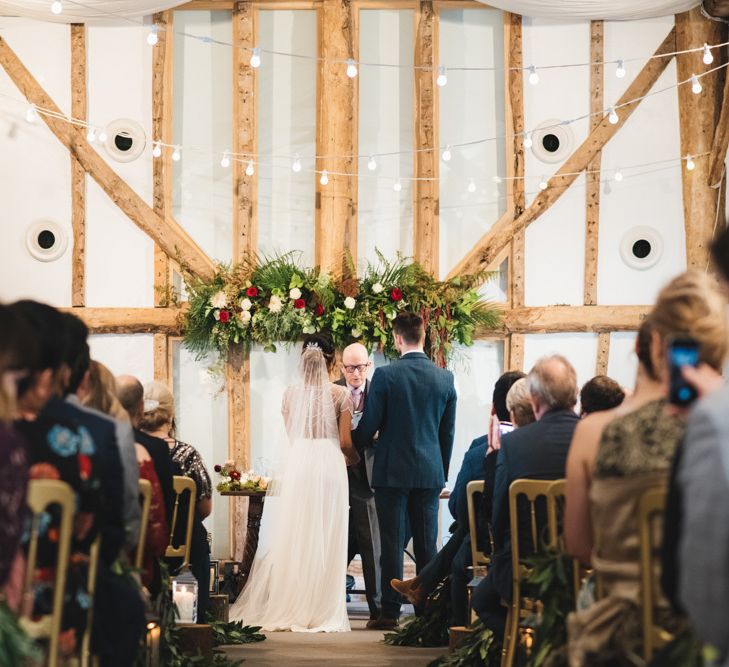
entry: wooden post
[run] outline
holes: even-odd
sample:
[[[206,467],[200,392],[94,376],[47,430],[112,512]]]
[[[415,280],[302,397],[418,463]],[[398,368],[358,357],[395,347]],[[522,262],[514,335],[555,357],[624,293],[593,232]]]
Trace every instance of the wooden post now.
[[[729,146],[729,77],[725,76],[723,98],[720,115],[714,134],[710,158],[709,177],[707,183],[709,186],[718,187],[721,183],[725,168],[725,163]]]
[[[524,334],[512,333],[509,337],[508,343],[509,347],[509,355],[508,370],[512,370],[523,371],[524,359]]]
[[[437,111],[437,101],[434,70],[436,61],[435,54],[437,50],[434,10],[432,0],[421,0],[418,11],[414,62],[416,67],[415,74],[415,136],[416,140],[415,167],[415,177],[429,180],[415,180],[414,187],[415,198],[414,217],[414,257],[424,268],[435,276],[439,276],[439,183],[437,179],[439,170]]]
[[[352,27],[352,11],[350,0],[322,0],[320,11],[320,55],[321,59],[317,114],[317,155],[326,156],[317,160],[317,169],[329,171],[329,183],[323,187],[316,175],[316,263],[325,271],[340,276],[346,269],[345,257],[348,250],[355,262],[357,249],[356,178],[336,174],[357,172],[358,162],[351,157],[356,153],[355,88],[357,79],[351,79],[344,74],[346,60],[353,58]]]
[[[171,383],[169,362],[170,356],[169,339],[166,332],[155,333],[153,337],[153,369],[154,379],[171,387]]]
[[[72,204],[71,217],[73,239],[72,262],[72,306],[81,307],[85,305],[85,246],[86,224],[86,174],[83,167],[75,155],[71,154]],[[74,119],[86,121],[87,117],[87,66],[86,29],[84,24],[71,24],[71,114]]]
[[[586,183],[586,221],[585,244],[584,299],[584,305],[595,305],[597,300],[598,251],[599,245],[599,224],[601,151],[598,151],[587,166]],[[603,80],[604,72],[604,50],[603,46],[604,30],[603,21],[591,21],[590,68],[590,113],[595,114],[590,117],[590,132],[595,131],[602,120],[600,113],[604,108]]]
[[[598,335],[598,344],[596,368],[596,375],[606,375],[608,371],[609,353],[611,336],[610,332],[600,332]]]
[[[226,380],[228,392],[228,445],[230,458],[245,471],[250,468],[250,365],[249,356],[241,346],[233,346],[230,351],[226,368]],[[246,540],[246,519],[248,512],[248,501],[243,498],[231,498],[231,538],[230,548],[234,559],[238,560],[242,558]]]

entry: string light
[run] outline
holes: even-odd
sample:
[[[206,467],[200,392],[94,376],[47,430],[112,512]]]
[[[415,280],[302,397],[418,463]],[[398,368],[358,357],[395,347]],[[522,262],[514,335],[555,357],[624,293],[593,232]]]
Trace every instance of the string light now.
[[[691,155],[687,155],[685,159],[686,161],[686,168],[688,171],[692,171],[696,168],[694,167],[696,166],[692,156]]]
[[[260,47],[254,47],[252,50],[252,54],[250,60],[250,66],[255,69],[261,66],[261,52]]]
[[[63,9],[63,5],[61,0],[54,0],[51,6],[51,12],[55,15],[59,15],[62,13]]]
[[[106,143],[108,136],[107,138],[107,133],[102,129],[99,133],[98,138],[100,143]]]
[[[539,82],[539,74],[537,73],[537,69],[535,65],[531,65],[528,69],[529,71],[528,80],[531,85],[537,85]]]
[[[155,46],[158,42],[158,27],[155,23],[151,29],[147,36],[147,43],[151,46]]]
[[[704,64],[710,65],[714,59],[713,55],[707,43],[703,44],[703,60]]]
[[[395,192],[400,192],[402,189],[402,185],[400,181],[399,180],[394,183],[393,188]]]
[[[249,175],[249,177],[254,175],[254,166],[252,161],[249,161],[246,168],[245,172],[248,177]]]
[[[367,166],[368,170],[372,171],[376,170],[377,166],[377,163],[374,157],[375,156],[370,156],[368,160]]]
[[[175,146],[172,155],[172,160],[176,162],[181,160],[181,150],[179,146]]]
[[[86,136],[86,138],[89,143],[93,143],[96,139],[96,132],[94,127],[90,126],[89,127]]]
[[[475,193],[476,191],[476,186],[475,182],[473,178],[471,178],[467,187],[468,192],[471,193]]]
[[[528,149],[532,147],[533,143],[533,142],[530,131],[524,134],[523,144],[524,148]]]
[[[626,75],[626,70],[624,64],[624,59],[618,59],[617,63],[617,67],[615,73],[616,77],[620,79],[624,78]]]
[[[699,95],[702,91],[702,86],[698,78],[695,74],[692,74],[690,79],[691,81],[691,89],[693,93]]]
[[[619,121],[619,117],[615,109],[615,107],[611,107],[609,112],[608,119],[611,124],[617,124]]]
[[[548,187],[548,179],[543,178],[540,182],[539,185],[540,190],[546,190]]]
[[[30,105],[26,112],[26,121],[29,123],[35,123],[38,117],[37,109],[35,105]]]
[[[220,163],[222,168],[228,168],[230,165],[230,158],[228,152],[226,151],[223,155]]]
[[[355,78],[358,73],[357,67],[354,60],[350,58],[346,62],[346,73],[347,77],[351,78]]]
[[[446,146],[442,153],[442,159],[445,163],[450,161],[452,156],[451,151],[449,146]]]
[[[617,182],[621,182],[623,179],[623,175],[621,171],[619,170],[617,170],[614,175],[614,180]]]
[[[440,87],[444,87],[447,83],[447,76],[445,67],[439,67],[439,72],[438,76],[436,80],[436,84]]]
[[[292,163],[292,168],[293,172],[298,173],[302,170],[302,166],[301,160],[299,154],[296,154]]]
[[[320,183],[322,186],[326,186],[329,182],[328,172],[325,170],[321,172]]]
[[[159,141],[154,143],[153,147],[152,154],[154,158],[159,158],[162,154],[162,149],[161,144]]]

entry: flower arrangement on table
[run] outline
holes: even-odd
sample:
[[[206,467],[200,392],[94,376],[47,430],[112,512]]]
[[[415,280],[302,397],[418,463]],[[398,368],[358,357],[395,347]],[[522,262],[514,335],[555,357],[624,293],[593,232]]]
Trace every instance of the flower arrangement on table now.
[[[220,480],[216,487],[217,491],[223,493],[235,491],[245,491],[265,493],[270,482],[269,478],[256,474],[251,470],[245,472],[238,470],[233,460],[228,460],[222,465],[215,465],[213,470],[220,475]]]
[[[214,351],[225,357],[233,345],[261,344],[266,351],[275,351],[277,342],[294,343],[303,335],[323,330],[331,330],[338,348],[359,340],[369,349],[380,348],[387,357],[397,356],[392,337],[392,322],[400,311],[418,312],[424,319],[426,330],[426,351],[436,363],[445,367],[451,356],[455,344],[471,345],[476,328],[495,329],[500,325],[500,307],[482,300],[477,288],[494,274],[486,273],[457,277],[444,281],[437,280],[416,262],[401,256],[390,262],[378,252],[378,264],[368,264],[362,278],[355,277],[353,267],[345,277],[335,278],[317,268],[303,268],[298,261],[299,253],[293,252],[270,259],[251,259],[233,266],[220,265],[212,280],[203,280],[183,271],[189,297],[189,308],[184,315],[183,330],[185,345],[200,356]]]

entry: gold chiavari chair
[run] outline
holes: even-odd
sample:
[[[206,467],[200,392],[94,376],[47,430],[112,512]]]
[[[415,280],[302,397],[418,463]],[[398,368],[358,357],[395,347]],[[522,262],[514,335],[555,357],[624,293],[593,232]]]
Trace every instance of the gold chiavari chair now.
[[[485,491],[485,481],[474,480],[468,483],[466,489],[466,493],[472,565],[468,568],[474,575],[468,585],[468,598],[467,617],[469,626],[475,622],[476,616],[472,608],[472,592],[486,574],[486,569],[490,563],[490,555],[479,549],[479,525],[477,513],[477,501]],[[490,533],[489,540],[493,546]]]
[[[87,612],[87,621],[81,644],[81,667],[92,667],[98,664],[98,659],[92,655],[91,646],[91,640],[93,628],[93,614],[100,549],[101,536],[99,534],[90,548],[87,581],[87,591],[91,604]]]
[[[150,481],[143,479],[139,479],[139,495],[141,499],[141,511],[140,526],[138,542],[135,554],[134,565],[137,570],[141,570],[143,566],[143,560],[151,505],[152,497],[152,485]]]
[[[27,504],[32,513],[31,529],[23,591],[23,600],[33,597],[33,581],[37,561],[40,519],[44,511],[50,506],[57,506],[60,510],[60,521],[52,609],[52,613],[35,621],[29,616],[21,616],[20,623],[26,633],[33,639],[48,639],[47,667],[57,667],[59,663],[59,645],[67,571],[68,567],[75,509],[75,494],[67,483],[55,480],[32,480],[29,484],[27,496]],[[26,613],[32,614],[32,604],[28,604]]]
[[[549,545],[559,553],[566,554],[566,547],[563,529],[563,524],[566,501],[566,479],[555,480],[550,486],[547,498],[547,504],[549,535]],[[579,560],[572,558],[572,576],[575,605],[579,596],[583,577],[586,573]]]
[[[170,526],[170,541],[165,554],[166,558],[183,558],[182,568],[189,565],[190,550],[192,534],[194,514],[196,505],[196,483],[190,478],[182,476],[173,476],[173,487],[176,495],[172,518]],[[179,513],[180,499],[185,492],[189,492],[189,501],[184,542],[178,547],[173,547],[173,541]]]

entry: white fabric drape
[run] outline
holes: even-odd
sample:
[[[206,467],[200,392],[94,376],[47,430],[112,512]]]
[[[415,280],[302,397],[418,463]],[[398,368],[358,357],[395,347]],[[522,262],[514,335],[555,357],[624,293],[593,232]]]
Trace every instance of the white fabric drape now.
[[[0,2],[0,16],[17,16],[61,23],[88,23],[111,22],[126,19],[134,19],[138,22],[141,18],[182,4],[181,0],[80,0],[76,2],[72,0],[63,0],[63,10],[61,14],[55,16],[51,11],[51,0],[10,0]]]
[[[698,0],[481,0],[492,7],[529,17],[552,18],[556,19],[629,20],[665,16],[686,11],[700,4]]]

